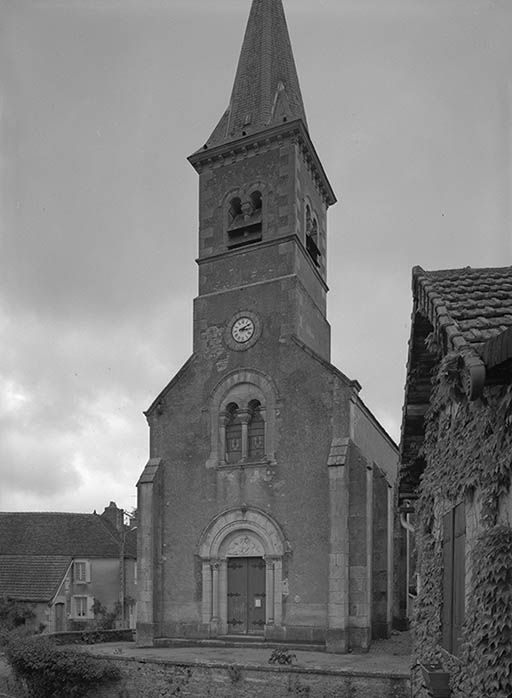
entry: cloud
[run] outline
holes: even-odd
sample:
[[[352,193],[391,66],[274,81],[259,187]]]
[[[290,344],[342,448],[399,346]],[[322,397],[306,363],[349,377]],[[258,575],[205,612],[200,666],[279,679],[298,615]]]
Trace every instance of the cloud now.
[[[170,346],[165,340],[175,305],[167,304],[155,306],[153,314],[135,324],[126,322],[107,326],[102,319],[97,323],[79,319],[66,323],[58,319],[39,318],[29,309],[11,316],[4,309],[0,316],[0,344],[2,348],[0,378],[0,465],[2,473],[0,509],[27,508],[28,501],[37,502],[37,508],[87,511],[102,507],[104,498],[117,500],[120,506],[135,507],[135,484],[147,458],[147,425],[142,414],[186,357],[189,339],[183,337]]]

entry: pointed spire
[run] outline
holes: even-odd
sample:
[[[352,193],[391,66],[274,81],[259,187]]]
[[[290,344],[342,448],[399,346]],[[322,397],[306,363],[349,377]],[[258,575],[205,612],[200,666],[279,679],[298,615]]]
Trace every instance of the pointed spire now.
[[[306,116],[285,17],[282,0],[253,0],[252,6],[245,34],[229,106],[207,142],[208,147],[222,144],[262,130],[267,127],[285,121],[301,118],[307,129]]]

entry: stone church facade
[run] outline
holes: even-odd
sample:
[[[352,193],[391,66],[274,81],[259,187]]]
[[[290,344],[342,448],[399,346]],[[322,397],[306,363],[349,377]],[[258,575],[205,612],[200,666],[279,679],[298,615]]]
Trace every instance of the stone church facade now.
[[[373,637],[388,636],[392,617],[393,498],[397,459],[397,447],[358,396],[361,386],[330,364],[330,327],[326,318],[327,208],[335,203],[335,196],[310,138],[281,0],[253,0],[230,104],[208,141],[188,159],[199,174],[199,293],[194,303],[193,355],[146,412],[150,430],[150,459],[138,483],[139,531],[139,587],[137,639],[142,646],[177,637],[260,636],[265,639],[324,643],[329,651],[343,652],[352,647],[368,647]]]

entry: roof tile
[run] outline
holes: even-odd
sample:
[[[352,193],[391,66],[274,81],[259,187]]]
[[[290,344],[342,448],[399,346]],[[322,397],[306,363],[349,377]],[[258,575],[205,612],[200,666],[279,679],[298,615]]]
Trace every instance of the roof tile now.
[[[1,555],[0,560],[0,596],[29,601],[42,601],[49,602],[55,595],[62,581],[71,562],[71,558],[64,556],[18,555]]]
[[[0,517],[0,555],[38,555],[84,557],[119,557],[120,539],[116,531],[105,523],[99,515],[95,514],[38,512],[34,513],[9,513],[1,512]],[[135,555],[132,544],[126,546],[127,555]]]

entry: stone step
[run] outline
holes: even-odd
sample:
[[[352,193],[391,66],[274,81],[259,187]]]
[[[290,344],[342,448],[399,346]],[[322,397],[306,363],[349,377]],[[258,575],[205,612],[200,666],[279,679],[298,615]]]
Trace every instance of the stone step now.
[[[265,640],[260,636],[225,635],[211,639],[187,638],[155,638],[153,647],[223,647],[268,649],[285,648],[291,651],[304,651],[325,652],[325,643],[309,643],[285,642],[269,640]]]

